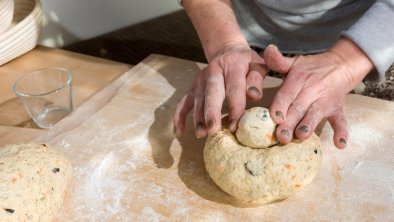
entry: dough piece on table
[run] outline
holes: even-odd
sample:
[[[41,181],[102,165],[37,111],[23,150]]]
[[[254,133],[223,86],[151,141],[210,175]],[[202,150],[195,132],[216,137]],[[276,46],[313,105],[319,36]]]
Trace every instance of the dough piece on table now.
[[[27,144],[20,144],[10,145],[0,148],[0,221],[52,221],[54,214],[62,204],[66,189],[71,179],[72,173],[72,168],[68,160],[63,153],[45,144],[25,143]]]
[[[270,114],[268,109],[261,107],[254,107],[246,111],[240,119],[236,133],[237,138],[242,144],[251,148],[266,148],[278,144],[278,142],[275,136],[276,123],[271,119]]]
[[[310,138],[304,141],[295,140],[286,145],[280,144],[264,149],[254,149],[240,144],[236,137],[227,129],[223,129],[213,136],[208,137],[204,150],[204,158],[206,170],[215,183],[223,190],[229,194],[243,201],[253,204],[263,204],[288,198],[290,196],[311,182],[318,172],[321,162],[321,154],[320,141],[317,135],[313,134]]]

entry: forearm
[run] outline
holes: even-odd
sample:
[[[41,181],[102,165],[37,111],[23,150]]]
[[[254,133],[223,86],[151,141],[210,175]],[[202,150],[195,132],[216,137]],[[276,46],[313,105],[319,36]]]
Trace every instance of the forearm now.
[[[362,81],[365,76],[371,71],[373,67],[373,63],[365,53],[351,40],[345,37],[342,37],[329,51],[339,56],[342,62],[341,66],[343,67],[346,72],[350,74],[348,78],[349,84],[348,92],[355,87],[358,83]]]
[[[367,12],[352,26],[347,30],[342,33],[345,36],[350,39],[359,46],[371,60],[377,72],[373,72],[372,75],[368,75],[367,78],[369,81],[378,82],[385,80],[385,73],[390,66],[394,61],[394,27],[392,24],[392,18],[394,15],[394,1],[381,0],[377,0]]]
[[[209,61],[213,59],[219,51],[232,46],[249,46],[239,27],[231,5],[231,0],[183,0],[182,3],[198,34],[202,44],[207,60]]]

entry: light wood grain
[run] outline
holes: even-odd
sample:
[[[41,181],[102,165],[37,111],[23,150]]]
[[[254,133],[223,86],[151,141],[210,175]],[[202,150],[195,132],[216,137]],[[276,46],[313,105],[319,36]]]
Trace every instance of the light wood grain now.
[[[0,147],[9,144],[13,144],[29,142],[37,138],[46,132],[46,130],[40,129],[26,128],[16,127],[4,126],[0,126]]]
[[[319,134],[323,148],[323,164],[314,182],[295,195],[284,201],[257,207],[240,202],[223,192],[213,182],[206,173],[202,156],[204,140],[195,138],[190,115],[187,121],[187,127],[184,135],[180,138],[175,138],[172,132],[172,116],[177,103],[189,87],[195,76],[205,65],[189,61],[155,55],[146,59],[121,77],[122,82],[117,81],[99,93],[75,112],[39,138],[37,142],[49,142],[64,151],[74,166],[74,179],[67,193],[63,208],[57,216],[57,221],[129,221],[145,221],[152,220],[175,221],[388,221],[393,218],[394,207],[392,198],[394,179],[392,173],[394,169],[393,154],[394,134],[393,130],[394,114],[394,103],[355,95],[347,96],[345,111],[349,121],[349,139],[347,149],[338,151],[332,142],[333,133],[328,123],[323,125]],[[281,81],[267,76],[265,84],[264,98],[262,102],[247,105],[269,106]]]
[[[17,79],[26,74],[35,70],[50,67],[63,67],[71,71],[74,78],[73,84],[74,102],[74,107],[79,107],[85,101],[97,92],[106,86],[132,66],[120,63],[80,54],[59,49],[55,49],[39,46],[30,52],[0,67],[0,125],[10,126],[33,127],[38,127],[33,123],[31,119],[24,110],[18,99],[12,90],[12,86]]]

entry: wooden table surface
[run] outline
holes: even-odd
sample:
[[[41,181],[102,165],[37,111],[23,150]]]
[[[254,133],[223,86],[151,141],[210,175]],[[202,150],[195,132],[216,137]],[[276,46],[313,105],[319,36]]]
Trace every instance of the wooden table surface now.
[[[313,182],[295,195],[281,202],[253,208],[236,200],[219,189],[206,173],[202,156],[204,140],[195,138],[189,115],[185,135],[181,138],[174,138],[171,118],[177,103],[189,87],[194,77],[205,65],[164,56],[153,55],[131,69],[129,65],[81,55],[61,50],[38,47],[34,50],[0,68],[0,144],[28,141],[38,136],[37,142],[47,142],[62,150],[71,161],[74,169],[73,180],[68,190],[63,207],[57,216],[56,221],[85,221],[89,220],[122,221],[133,219],[137,221],[162,220],[177,221],[389,221],[394,218],[393,188],[394,152],[394,103],[356,95],[347,95],[345,110],[349,123],[349,139],[347,149],[337,151],[332,142],[333,133],[328,123],[324,124],[319,134],[323,149],[323,160],[321,169]],[[22,75],[33,70],[50,66],[61,66],[70,70],[75,78],[75,111],[52,128],[46,131],[34,128],[11,89],[13,82]],[[265,82],[264,99],[260,104],[248,104],[268,107],[280,83],[278,79],[267,77]]]
[[[164,56],[152,55],[134,67],[79,107],[75,112],[58,123],[36,141],[51,144],[63,151],[70,160],[74,168],[73,180],[67,192],[63,207],[57,216],[56,221],[248,221],[391,221],[394,217],[394,191],[392,187],[394,183],[394,148],[394,103],[387,101],[349,94],[346,98],[345,113],[348,118],[349,138],[346,150],[337,150],[332,141],[333,132],[328,123],[322,123],[322,130],[318,132],[322,145],[322,164],[318,174],[312,183],[290,198],[280,202],[257,207],[252,207],[233,198],[217,187],[206,172],[203,159],[204,139],[195,139],[191,115],[188,116],[185,134],[179,138],[175,138],[172,131],[172,118],[176,105],[189,87],[195,76],[206,65],[198,63]],[[281,81],[275,78],[267,77],[264,83],[264,99],[256,104],[248,104],[248,106],[269,106]]]
[[[37,137],[46,131],[37,127],[25,111],[18,99],[12,90],[12,86],[15,81],[23,75],[35,70],[50,67],[63,67],[71,71],[73,78],[74,107],[77,108],[85,101],[97,92],[106,86],[133,66],[121,63],[76,53],[59,49],[50,48],[42,46],[37,46],[34,50],[0,67],[0,146],[5,144],[23,142],[29,141]]]

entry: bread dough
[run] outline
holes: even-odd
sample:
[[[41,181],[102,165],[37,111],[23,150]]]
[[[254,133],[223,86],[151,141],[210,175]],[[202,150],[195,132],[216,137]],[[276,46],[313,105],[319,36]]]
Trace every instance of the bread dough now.
[[[276,123],[271,119],[270,114],[268,109],[261,107],[254,107],[246,111],[240,119],[236,133],[237,140],[243,144],[251,148],[266,148],[278,144],[278,142],[275,136]]]
[[[62,204],[66,189],[70,181],[72,173],[71,165],[63,153],[46,144],[40,144],[29,143],[25,144],[8,145],[0,149],[0,221],[52,221],[53,215]]]
[[[206,169],[213,181],[223,190],[229,194],[243,201],[261,204],[267,203],[287,198],[311,182],[317,173],[321,163],[321,154],[320,141],[317,135],[313,134],[310,138],[304,141],[295,140],[286,145],[280,144],[264,149],[253,149],[241,144],[229,130],[224,127],[223,129],[213,136],[208,137],[204,150],[204,158]]]

